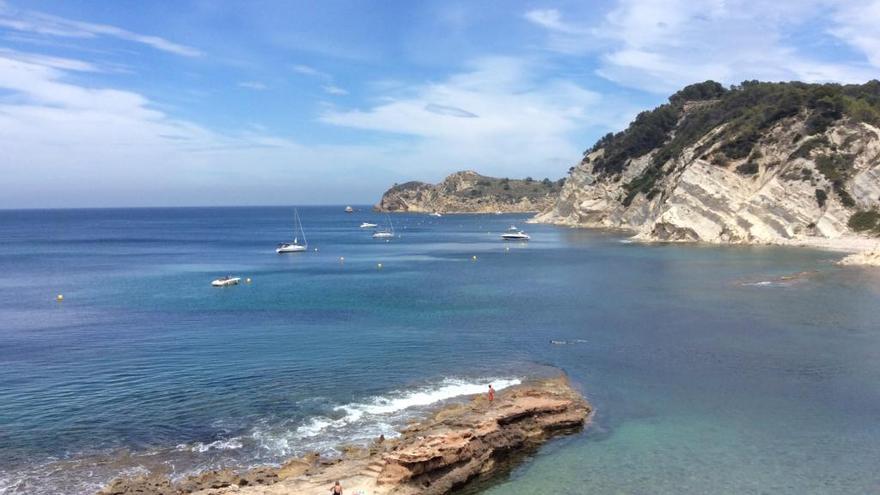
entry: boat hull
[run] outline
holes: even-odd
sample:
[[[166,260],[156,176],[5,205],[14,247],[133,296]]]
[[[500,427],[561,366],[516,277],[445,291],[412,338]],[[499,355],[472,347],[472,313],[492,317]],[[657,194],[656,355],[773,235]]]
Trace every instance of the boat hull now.
[[[239,277],[232,277],[234,278],[223,279],[219,279],[212,281],[211,285],[214,287],[225,287],[237,285],[241,282]]]
[[[276,249],[276,253],[281,254],[293,253],[304,252],[307,250],[307,246],[297,245],[288,245],[284,246],[281,246]]]

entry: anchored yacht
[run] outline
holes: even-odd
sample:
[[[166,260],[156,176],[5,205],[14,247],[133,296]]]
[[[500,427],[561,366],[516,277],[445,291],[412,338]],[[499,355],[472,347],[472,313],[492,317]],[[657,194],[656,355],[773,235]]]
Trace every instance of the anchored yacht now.
[[[279,244],[276,249],[276,253],[281,254],[301,252],[307,251],[308,245],[302,226],[302,224],[296,208],[294,212],[295,216],[295,222],[294,231],[295,237],[292,242],[284,243]],[[298,242],[300,237],[296,236],[298,230],[303,239],[303,243]]]
[[[230,276],[223,277],[213,280],[211,284],[214,287],[225,287],[234,285],[238,285],[240,282],[240,277],[234,277]]]
[[[530,240],[530,236],[524,232],[517,230],[518,231],[509,232],[502,234],[501,237],[503,240],[520,241],[526,241]]]

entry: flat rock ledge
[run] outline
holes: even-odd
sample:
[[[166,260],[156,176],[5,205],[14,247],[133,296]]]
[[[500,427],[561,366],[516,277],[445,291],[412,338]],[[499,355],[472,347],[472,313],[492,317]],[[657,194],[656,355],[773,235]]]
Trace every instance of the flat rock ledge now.
[[[880,267],[880,248],[873,251],[869,251],[853,254],[846,257],[839,261],[839,265],[852,266],[865,266]]]
[[[485,396],[475,396],[469,402],[450,405],[439,410],[426,420],[407,427],[398,438],[374,441],[369,447],[348,447],[341,458],[324,459],[316,454],[290,460],[279,467],[262,467],[238,473],[232,470],[209,471],[174,482],[161,473],[115,479],[97,495],[176,495],[187,494],[210,495],[326,495],[335,481],[339,480],[347,493],[370,495],[437,495],[446,494],[476,479],[487,479],[507,468],[517,455],[533,450],[552,437],[580,431],[588,420],[592,409],[582,396],[572,388],[564,376],[524,384],[500,391],[491,405]]]

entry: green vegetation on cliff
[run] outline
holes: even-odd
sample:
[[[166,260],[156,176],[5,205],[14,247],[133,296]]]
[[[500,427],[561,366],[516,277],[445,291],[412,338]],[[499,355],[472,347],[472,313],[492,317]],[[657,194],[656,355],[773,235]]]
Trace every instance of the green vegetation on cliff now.
[[[755,145],[765,132],[785,118],[801,116],[804,124],[804,137],[820,134],[840,119],[847,118],[852,122],[865,122],[880,127],[880,81],[874,80],[862,85],[787,83],[772,83],[749,81],[726,89],[714,80],[688,86],[671,96],[668,103],[639,114],[626,130],[602,137],[585,155],[603,148],[603,154],[592,161],[592,171],[600,175],[618,176],[632,159],[654,152],[649,165],[642,173],[624,186],[627,194],[623,202],[627,206],[639,192],[651,197],[656,194],[655,182],[675,167],[663,167],[687,148],[693,146],[715,129],[721,129],[696,150],[703,154],[711,145],[718,144],[713,162],[723,166],[729,161],[749,158]],[[846,158],[835,155],[824,160],[820,170],[835,186],[835,191],[848,202],[848,194],[841,187],[849,165]],[[791,158],[807,157],[814,148],[828,141],[823,136],[811,137]],[[740,167],[739,172],[748,175],[757,171],[754,165]]]

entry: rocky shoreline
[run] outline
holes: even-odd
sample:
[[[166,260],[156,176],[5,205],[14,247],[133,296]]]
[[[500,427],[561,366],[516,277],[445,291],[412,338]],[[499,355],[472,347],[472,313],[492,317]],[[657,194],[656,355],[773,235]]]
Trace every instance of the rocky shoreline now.
[[[483,396],[475,396],[469,402],[453,404],[440,409],[427,419],[406,428],[394,439],[376,439],[369,447],[351,447],[339,458],[325,459],[316,454],[290,460],[279,467],[262,467],[242,472],[231,470],[213,471],[175,481],[160,473],[115,479],[97,495],[176,495],[183,494],[216,495],[233,494],[250,495],[327,494],[335,481],[339,480],[347,493],[360,493],[372,495],[442,495],[476,480],[490,478],[505,468],[505,461],[539,446],[552,437],[578,431],[586,424],[593,409],[570,385],[564,376],[511,387],[499,392],[492,404]]]

